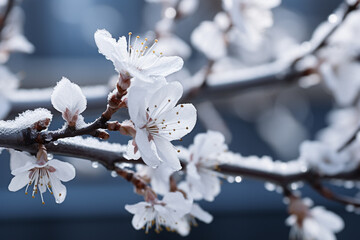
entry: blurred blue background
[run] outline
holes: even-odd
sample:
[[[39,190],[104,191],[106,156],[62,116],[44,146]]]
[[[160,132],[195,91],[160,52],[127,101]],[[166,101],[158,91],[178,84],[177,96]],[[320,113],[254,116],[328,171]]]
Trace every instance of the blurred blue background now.
[[[146,4],[143,0],[75,0],[29,0],[21,3],[26,15],[25,36],[36,46],[36,53],[27,56],[18,54],[12,56],[8,66],[15,72],[20,72],[23,77],[22,87],[27,88],[53,86],[63,75],[81,85],[105,83],[115,73],[112,64],[99,54],[93,39],[94,32],[99,28],[106,28],[116,37],[132,32],[141,33],[152,29],[160,13],[159,6]],[[141,200],[133,191],[132,186],[120,178],[114,178],[100,166],[96,169],[92,168],[90,162],[76,159],[62,158],[73,163],[77,169],[77,177],[67,184],[68,194],[65,202],[58,206],[49,193],[45,195],[45,206],[41,204],[40,199],[32,199],[21,191],[12,194],[6,189],[11,178],[9,167],[9,155],[4,152],[0,157],[0,223],[1,239],[156,239],[184,239],[174,233],[146,234],[142,231],[135,231],[131,225],[131,215],[125,211],[124,205],[136,203]],[[263,182],[245,179],[240,183],[223,183],[221,194],[212,203],[202,202],[201,206],[214,215],[214,221],[208,225],[200,223],[199,227],[193,228],[187,239],[287,239],[289,230],[284,224],[287,215],[281,194],[266,191]],[[213,103],[221,114],[232,134],[230,150],[247,155],[268,155],[284,159],[260,137],[254,124],[239,118],[224,100]],[[342,1],[332,0],[283,0],[282,8],[293,13],[304,21],[302,36],[297,36],[297,40],[302,41],[310,37],[313,30]],[[310,138],[314,138],[316,131],[326,126],[325,115],[332,105],[331,100],[314,98],[309,94],[311,102],[308,115],[302,120]],[[304,195],[312,196],[316,204],[323,205],[340,214],[346,222],[346,227],[339,235],[339,239],[357,239],[359,218],[355,215],[346,212],[343,206],[325,201],[310,189],[305,187]],[[221,6],[221,0],[202,0],[196,16],[180,21],[177,27],[182,38],[188,41],[192,29],[203,19],[211,19]],[[196,133],[206,131],[203,123],[199,122],[196,129],[181,142],[186,146],[190,144]],[[103,110],[90,108],[85,115],[85,121],[93,121]],[[275,24],[282,24],[288,20],[280,16],[281,10],[275,9]],[[62,118],[57,114],[50,128],[55,129],[62,125]],[[129,139],[112,134],[110,141],[124,143]],[[188,64],[197,63],[198,55],[194,53]],[[279,91],[301,91],[293,87],[289,89],[284,88]],[[287,30],[295,36],[297,31],[289,26]],[[296,157],[298,153],[293,151],[289,156]],[[121,120],[120,114],[114,118]],[[15,117],[14,113],[9,118]]]

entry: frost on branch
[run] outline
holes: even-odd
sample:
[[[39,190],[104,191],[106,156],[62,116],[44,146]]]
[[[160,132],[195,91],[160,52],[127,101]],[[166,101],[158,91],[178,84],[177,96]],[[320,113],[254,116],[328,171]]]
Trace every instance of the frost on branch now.
[[[51,103],[55,109],[62,113],[62,117],[67,122],[70,127],[74,127],[78,120],[81,113],[86,110],[87,101],[79,86],[71,82],[66,78],[63,77],[57,84],[51,96]]]
[[[27,128],[47,128],[47,127],[50,123],[52,119],[52,115],[50,111],[46,109],[42,108],[37,108],[39,109],[32,110],[28,110],[22,113],[17,117],[13,120],[5,121],[0,121],[0,128],[2,131],[17,132]]]
[[[46,150],[41,149],[35,158],[27,153],[10,150],[11,157],[10,162],[11,174],[14,176],[8,187],[10,191],[17,191],[26,186],[25,194],[28,194],[28,190],[31,185],[33,185],[33,189],[31,194],[33,199],[39,193],[42,203],[44,204],[43,194],[48,190],[54,196],[56,203],[61,203],[65,200],[66,194],[66,187],[60,181],[66,182],[72,180],[75,176],[75,169],[71,164],[54,159],[48,159]]]

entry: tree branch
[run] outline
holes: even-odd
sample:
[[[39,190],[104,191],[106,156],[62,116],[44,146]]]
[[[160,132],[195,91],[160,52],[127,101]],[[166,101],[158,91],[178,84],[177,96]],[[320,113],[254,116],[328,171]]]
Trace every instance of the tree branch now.
[[[8,0],[6,8],[4,13],[3,16],[0,17],[0,34],[4,28],[6,24],[6,21],[11,11],[11,10],[15,4],[15,0]]]

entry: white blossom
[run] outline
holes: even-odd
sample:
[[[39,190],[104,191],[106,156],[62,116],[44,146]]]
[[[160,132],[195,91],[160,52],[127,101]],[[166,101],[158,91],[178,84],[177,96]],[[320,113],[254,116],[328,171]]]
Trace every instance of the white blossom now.
[[[345,53],[341,52],[339,54],[339,50],[335,50],[333,54],[337,59],[341,59],[341,62],[335,63],[330,60],[321,64],[320,68],[320,72],[322,75],[328,88],[331,90],[336,100],[340,105],[344,106],[353,104],[356,97],[358,97],[360,89],[360,64],[348,58],[347,56],[343,57]]]
[[[75,168],[71,164],[54,159],[50,160],[44,159],[43,157],[38,159],[24,152],[19,152],[14,150],[10,150],[11,157],[10,162],[11,174],[14,176],[9,185],[9,190],[14,192],[26,186],[25,194],[28,194],[28,189],[33,183],[32,197],[34,198],[39,191],[43,205],[44,204],[43,195],[47,190],[54,195],[56,203],[61,203],[65,200],[66,194],[66,187],[60,181],[66,182],[72,180],[75,176]]]
[[[212,170],[219,162],[217,156],[227,150],[227,146],[225,143],[225,138],[220,132],[209,131],[206,133],[198,134],[194,140],[194,144],[189,147],[188,153],[182,153],[180,157],[187,161],[186,172],[186,182],[189,195],[196,200],[204,199],[208,201],[213,201],[216,196],[220,193],[220,181],[216,172]],[[181,153],[186,151],[180,151]]]
[[[250,46],[252,45],[256,47],[260,44],[262,40],[262,36],[265,30],[273,25],[273,18],[272,14],[271,9],[278,6],[281,2],[281,0],[223,0],[223,8],[231,15],[232,23],[236,26],[240,36],[240,40],[246,45]]]
[[[53,92],[51,96],[51,103],[55,109],[62,113],[63,119],[67,121],[70,126],[74,126],[78,120],[80,114],[86,109],[87,101],[79,86],[69,81],[67,78],[63,77],[58,83]]]
[[[144,227],[146,232],[155,224],[155,231],[158,232],[162,230],[161,225],[169,229],[169,230],[175,228],[172,226],[177,226],[182,217],[183,217],[191,211],[192,201],[185,199],[182,193],[178,192],[172,192],[164,195],[164,197],[161,201],[156,199],[152,202],[140,202],[136,204],[132,205],[125,205],[125,209],[134,215],[132,222],[133,227],[138,230]]]
[[[16,88],[18,88],[19,84],[19,80],[18,79],[14,74],[10,72],[8,68],[2,65],[0,65],[0,119],[2,119],[7,115],[11,108],[11,106],[8,100],[7,96],[11,95]]]
[[[193,203],[191,208],[190,213],[186,214],[183,218],[181,218],[177,225],[173,228],[182,236],[187,236],[190,232],[191,226],[197,226],[197,222],[196,219],[208,224],[212,222],[213,218],[213,216],[201,208],[197,203]]]
[[[170,168],[165,164],[161,164],[156,168],[155,169],[144,165],[138,164],[136,166],[136,173],[148,182],[150,182],[152,188],[156,193],[164,195],[166,193],[170,191],[170,177],[173,172],[174,174],[174,170]]]
[[[339,216],[334,213],[329,211],[324,208],[319,206],[308,209],[311,205],[301,200],[295,200],[290,203],[289,209],[292,214],[286,221],[287,225],[292,227],[290,234],[291,239],[318,240],[335,240],[336,238],[334,233],[340,232],[344,227],[344,222]]]
[[[148,38],[142,39],[138,36],[135,37],[135,41],[131,44],[131,39],[132,33],[129,33],[129,41],[128,43],[125,36],[120,37],[118,41],[115,40],[108,31],[103,29],[101,30],[97,30],[94,35],[95,41],[100,53],[104,55],[107,59],[112,61],[115,67],[115,68],[124,79],[128,79],[134,77],[141,79],[145,76],[162,76],[164,77],[181,69],[183,65],[183,60],[179,57],[175,56],[169,57],[163,56],[162,52],[157,50],[156,47],[158,40],[155,40],[154,44],[148,46]]]
[[[300,155],[299,159],[305,162],[312,168],[316,170],[321,174],[334,175],[345,171],[349,171],[354,169],[358,164],[358,162],[353,160],[348,152],[345,151],[337,152],[337,149],[334,149],[330,146],[324,143],[320,142],[315,142],[306,141],[300,145]]]
[[[155,92],[149,92],[143,88],[134,86],[130,88],[129,92],[128,101],[129,114],[132,122],[134,123],[136,131],[135,142],[136,146],[135,151],[139,150],[141,156],[146,164],[152,167],[157,167],[162,162],[170,167],[174,170],[180,170],[181,166],[174,147],[170,141],[179,139],[191,131],[195,125],[196,121],[196,108],[191,104],[182,104],[175,106],[183,92],[181,84],[177,82],[172,82],[161,87]]]
[[[191,35],[191,40],[192,44],[208,58],[212,60],[217,60],[223,57],[227,54],[224,32],[222,28],[216,22],[210,21],[204,21],[196,28],[194,30]]]
[[[4,29],[1,31],[0,52],[0,63],[3,63],[7,61],[9,57],[9,53],[13,52],[17,52],[32,53],[34,50],[34,46],[27,40],[23,34],[23,29],[24,15],[22,9],[19,7],[14,7],[11,11],[9,16],[6,21]]]
[[[186,42],[174,34],[167,33],[163,33],[159,39],[157,46],[157,48],[161,49],[162,50],[164,55],[167,56],[175,55],[180,57],[186,60],[190,57],[191,53],[191,49]]]

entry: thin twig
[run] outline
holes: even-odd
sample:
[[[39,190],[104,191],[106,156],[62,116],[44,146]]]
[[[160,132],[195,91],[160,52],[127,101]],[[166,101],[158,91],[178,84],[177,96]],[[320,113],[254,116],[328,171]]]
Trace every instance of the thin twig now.
[[[8,0],[6,8],[4,13],[3,16],[0,17],[0,34],[4,28],[6,24],[6,21],[12,9],[15,4],[15,0]]]

